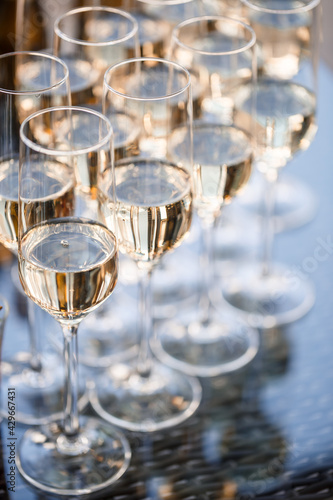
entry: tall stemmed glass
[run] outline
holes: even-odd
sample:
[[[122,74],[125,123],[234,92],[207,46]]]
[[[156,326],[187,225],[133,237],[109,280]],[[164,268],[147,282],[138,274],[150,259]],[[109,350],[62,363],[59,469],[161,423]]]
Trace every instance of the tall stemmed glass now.
[[[314,44],[317,44],[318,34],[319,9],[315,6],[311,7],[309,1],[296,2],[295,0],[288,2],[281,0],[273,2],[262,2],[252,1],[244,2],[240,0],[240,13],[255,30],[260,54],[260,72],[268,77],[284,80],[298,79],[298,75],[312,56]],[[289,170],[283,169],[278,177],[275,190],[274,216],[275,232],[296,228],[310,221],[314,216],[318,201],[310,186],[303,182],[300,175],[293,175]],[[257,216],[259,220],[263,218],[264,208],[263,198],[266,186],[262,175],[258,172],[253,178],[246,194],[241,200],[240,207],[244,212]]]
[[[137,57],[139,48],[138,41],[138,27],[134,17],[124,11],[107,7],[84,7],[71,10],[57,18],[54,25],[54,53],[65,61],[69,69],[72,99],[72,104],[76,105],[93,107],[100,111],[102,107],[103,85],[103,77],[107,68],[111,65],[131,57]]]
[[[172,30],[177,24],[186,19],[201,15],[209,10],[208,2],[204,5],[203,0],[122,0],[120,4],[122,9],[129,11],[135,18],[138,24],[138,34],[140,46],[140,54],[144,57],[158,57],[168,59]],[[198,233],[196,220],[193,220],[190,236],[177,254],[169,253],[162,261],[154,273],[152,280],[154,316],[160,319],[172,316],[177,309],[194,300],[193,291],[197,286],[195,263],[195,258],[197,254],[197,247]],[[101,0],[102,4],[114,7],[119,1],[117,0]]]
[[[23,120],[32,113],[50,106],[65,105],[70,104],[70,95],[68,69],[62,61],[56,57],[42,53],[21,51],[0,55],[0,241],[16,255],[17,251],[19,147],[19,127]],[[64,374],[62,366],[56,353],[50,355],[40,352],[40,342],[34,322],[34,304],[28,299],[28,307],[30,352],[17,351],[14,356],[2,359],[2,387],[15,387],[20,395],[16,415],[17,420],[27,423],[35,423],[50,417],[53,413],[61,411],[59,404],[59,395],[62,391]],[[7,401],[2,400],[2,407],[7,408]],[[6,397],[6,390],[2,390],[2,398]]]
[[[195,306],[184,310],[171,321],[163,323],[159,329],[154,347],[159,357],[166,363],[187,373],[203,376],[213,376],[238,369],[252,360],[258,349],[258,332],[219,305],[219,310],[215,309],[210,298],[214,282],[213,249],[212,243],[214,226],[225,204],[229,204],[246,184],[250,176],[253,156],[252,136],[246,128],[251,124],[245,121],[238,127],[234,120],[234,96],[247,85],[256,85],[255,34],[250,27],[236,20],[217,16],[204,16],[186,21],[174,28],[171,57],[178,62],[186,65],[191,73],[192,84],[200,97],[195,108],[195,118],[193,128],[193,149],[195,205],[201,223],[203,245],[200,274],[202,284],[198,301]],[[176,154],[183,159],[188,145],[184,141],[174,145]]]
[[[186,376],[164,366],[151,356],[150,344],[153,332],[151,289],[151,275],[163,255],[180,244],[190,229],[192,214],[192,108],[189,73],[177,64],[157,58],[143,58],[129,60],[112,67],[106,72],[104,112],[116,127],[119,114],[125,113],[140,131],[135,142],[126,141],[115,164],[118,233],[120,249],[131,257],[137,265],[140,281],[140,322],[141,342],[138,358],[134,362],[112,366],[96,383],[96,388],[91,393],[91,401],[95,409],[103,418],[134,431],[153,431],[175,425],[190,417],[198,406],[201,398],[201,387],[196,378]],[[176,157],[172,148],[173,141],[184,141],[187,145],[185,163]],[[107,223],[109,210],[113,211],[113,205],[106,204],[104,210]],[[131,136],[133,129],[128,128],[127,139]]]
[[[309,280],[303,280],[285,266],[272,261],[272,249],[274,237],[273,218],[276,186],[281,169],[300,151],[307,149],[314,137],[317,129],[316,118],[316,99],[319,29],[318,20],[319,16],[320,0],[303,0],[295,2],[286,2],[274,0],[244,0],[244,4],[251,8],[257,31],[265,29],[268,37],[280,37],[280,43],[269,45],[264,44],[260,47],[265,69],[260,76],[256,90],[257,102],[255,113],[257,146],[256,151],[256,166],[265,178],[265,209],[263,231],[263,254],[261,262],[245,264],[237,267],[228,280],[224,282],[223,293],[226,300],[233,306],[247,315],[252,322],[262,327],[271,327],[292,322],[303,316],[313,305],[315,296],[312,284]],[[239,120],[246,119],[246,110],[251,100],[252,90],[250,85],[238,99],[236,105],[243,109],[239,113]],[[285,37],[289,41],[290,31],[294,33],[295,39],[287,48],[284,43]]]
[[[111,294],[116,284],[118,273],[118,253],[116,237],[107,227],[99,222],[98,202],[94,213],[90,202],[89,219],[81,216],[85,211],[84,202],[89,203],[94,190],[88,192],[77,177],[77,167],[88,169],[98,166],[98,175],[102,175],[112,189],[114,178],[112,131],[109,121],[101,114],[85,108],[61,107],[47,109],[32,115],[23,122],[20,133],[21,143],[19,185],[19,238],[18,253],[20,278],[26,294],[38,305],[58,321],[63,331],[64,339],[64,354],[67,376],[64,403],[64,420],[28,430],[19,444],[18,468],[26,480],[44,491],[68,496],[92,493],[114,482],[124,473],[129,463],[130,449],[124,437],[109,425],[95,418],[87,417],[79,419],[77,401],[78,397],[77,356],[77,334],[79,323]]]
[[[69,11],[57,18],[54,27],[54,52],[66,62],[69,68],[69,72],[73,105],[80,105],[90,107],[102,111],[103,81],[104,73],[109,66],[132,57],[139,56],[139,49],[138,28],[136,20],[128,13],[122,10],[98,6],[74,9]],[[133,287],[118,286],[115,295],[111,301],[107,301],[99,310],[91,314],[81,329],[80,358],[83,363],[91,367],[108,366],[115,359],[130,357],[136,354],[136,343],[137,337],[133,329],[133,322],[122,305],[132,299],[127,290],[131,292]],[[123,130],[131,126],[131,121],[123,114],[116,125],[114,140],[115,156],[122,143]]]
[[[177,254],[169,253],[154,273],[152,283],[154,302],[154,314],[156,318],[161,319],[170,318],[179,307],[184,307],[187,303],[192,303],[195,298],[193,291],[198,287],[195,264],[198,248],[198,238],[197,221],[193,220],[190,236]],[[150,57],[160,57],[169,59],[171,39],[173,28],[181,22],[187,19],[202,15],[208,11],[208,5],[204,5],[203,0],[136,0],[133,6],[134,10],[133,14],[138,21],[141,56]],[[197,97],[192,87],[192,100],[195,105]]]

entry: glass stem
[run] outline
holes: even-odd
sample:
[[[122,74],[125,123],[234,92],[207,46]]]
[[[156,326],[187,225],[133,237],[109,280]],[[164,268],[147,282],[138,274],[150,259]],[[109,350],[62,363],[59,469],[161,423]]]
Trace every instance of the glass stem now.
[[[206,221],[202,221],[203,236],[202,241],[202,247],[200,259],[200,271],[201,277],[200,281],[201,285],[200,299],[199,304],[202,323],[208,322],[211,316],[210,312],[212,305],[209,296],[213,278],[212,267],[214,262],[213,249],[213,230],[214,220],[210,221],[204,220]]]
[[[64,337],[64,351],[66,376],[64,400],[64,412],[63,431],[67,437],[77,436],[79,429],[78,397],[78,372],[77,374],[78,362],[77,333],[78,325],[68,324],[63,323],[62,326]]]
[[[271,266],[275,231],[274,216],[275,201],[277,177],[277,169],[272,169],[272,173],[270,171],[265,175],[264,198],[263,225],[262,229],[263,239],[263,249],[262,272],[262,277],[268,277],[271,272]]]
[[[139,353],[138,355],[137,370],[140,376],[147,378],[151,374],[152,359],[152,355],[149,344],[153,331],[152,299],[151,282],[152,268],[139,269],[139,305],[140,323],[139,325],[140,329],[139,333],[140,337]]]
[[[29,331],[30,349],[30,365],[32,370],[36,372],[41,372],[42,368],[41,357],[38,346],[38,338],[36,316],[35,317],[36,309],[36,305],[28,297],[27,300],[28,324]]]

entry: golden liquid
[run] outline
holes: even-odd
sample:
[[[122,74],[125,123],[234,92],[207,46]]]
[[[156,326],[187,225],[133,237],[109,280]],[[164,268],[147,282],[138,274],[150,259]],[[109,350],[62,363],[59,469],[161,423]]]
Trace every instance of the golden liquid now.
[[[251,117],[251,107],[253,103],[253,92],[251,87],[244,87],[236,100],[235,105],[236,109],[235,118],[236,123],[244,123],[256,133],[257,148],[256,158],[261,162],[263,169],[266,162],[272,167],[283,167],[298,151],[307,149],[311,143],[317,131],[316,118],[316,97],[314,93],[302,86],[295,83],[280,81],[273,81],[269,80],[258,82],[256,93],[256,104],[253,108],[254,113]]]
[[[116,213],[119,245],[122,250],[135,260],[144,263],[155,261],[167,251],[179,245],[190,228],[192,217],[192,197],[190,177],[187,171],[170,163],[157,160],[133,159],[132,161],[122,162],[116,166],[115,172],[116,180],[117,209]],[[107,212],[104,206],[104,212],[108,223],[112,225],[112,219],[107,217]],[[112,202],[109,207],[112,214]]]
[[[49,162],[43,165],[35,164],[31,164],[31,176],[35,181],[36,185],[44,186],[46,192],[34,191],[36,199],[30,201],[24,205],[24,212],[25,223],[28,227],[45,218],[64,217],[72,214],[74,210],[74,181],[63,164],[56,162]],[[17,251],[18,226],[18,188],[19,180],[18,175],[19,167],[18,160],[10,160],[0,163],[0,240],[6,247],[15,252]],[[44,193],[53,193],[45,198]]]
[[[250,136],[237,127],[223,125],[199,123],[194,123],[193,132],[193,168],[195,203],[199,216],[205,217],[209,214],[216,215],[219,211],[222,205],[230,203],[231,199],[238,194],[247,183],[252,170],[253,150]],[[173,150],[177,158],[186,162],[186,158],[189,148],[188,142],[182,140],[181,134],[172,136]]]
[[[27,295],[39,305],[57,319],[74,320],[78,321],[95,308],[110,295],[116,284],[118,273],[118,258],[116,241],[114,235],[102,225],[83,219],[64,218],[54,220],[49,223],[39,225],[29,230],[22,239],[19,257],[19,271],[22,284]]]

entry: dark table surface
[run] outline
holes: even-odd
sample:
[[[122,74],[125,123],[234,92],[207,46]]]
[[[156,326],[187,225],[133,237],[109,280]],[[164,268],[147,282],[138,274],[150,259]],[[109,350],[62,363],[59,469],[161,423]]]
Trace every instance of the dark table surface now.
[[[259,354],[251,365],[236,374],[202,380],[203,400],[197,413],[182,425],[167,431],[151,434],[127,433],[133,452],[130,468],[116,485],[100,494],[98,498],[117,500],[143,499],[188,500],[239,499],[328,499],[333,498],[333,252],[328,252],[326,260],[316,260],[316,249],[319,241],[333,242],[333,138],[332,127],[333,105],[333,74],[325,65],[321,65],[319,85],[319,129],[316,138],[308,151],[300,155],[287,167],[290,173],[301,178],[312,188],[318,199],[316,218],[303,227],[276,235],[275,257],[285,263],[303,270],[304,279],[312,279],[316,288],[316,301],[314,307],[304,318],[284,328],[261,332],[261,346]],[[4,350],[15,346],[17,336],[26,339],[26,319],[19,315],[17,297],[11,285],[8,265],[0,270],[0,292],[10,301],[11,313],[5,329]],[[8,466],[7,449],[3,446],[0,492],[0,499],[27,500],[49,498],[27,485],[17,472],[15,493],[7,491],[5,476]],[[1,432],[4,444],[8,433],[8,424],[4,419]],[[18,437],[23,433],[24,426],[16,428]]]

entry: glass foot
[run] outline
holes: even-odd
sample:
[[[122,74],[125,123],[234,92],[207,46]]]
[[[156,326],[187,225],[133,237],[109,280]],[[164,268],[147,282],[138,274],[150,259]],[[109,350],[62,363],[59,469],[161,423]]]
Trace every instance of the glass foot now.
[[[8,390],[14,387],[16,395],[16,411],[15,418],[17,422],[29,425],[40,425],[61,418],[63,414],[64,372],[63,361],[57,355],[45,353],[41,357],[41,361],[42,367],[41,371],[36,371],[31,368],[30,361],[30,354],[26,352],[18,352],[14,358],[8,360],[4,359],[1,364],[1,406],[0,415],[5,418],[8,417]],[[80,389],[81,396],[79,402],[80,409],[83,409],[88,402],[85,393],[85,384]]]
[[[222,287],[222,294],[225,300],[239,312],[244,314],[249,324],[261,328],[272,328],[293,322],[304,316],[313,306],[315,299],[314,287],[309,280],[301,280],[297,275],[287,268],[281,265],[274,264],[269,275],[263,277],[262,268],[260,264],[253,263],[249,265],[239,266],[224,279]]]
[[[190,417],[197,409],[201,400],[202,390],[199,381],[195,378],[186,376],[159,363],[155,360],[149,377],[141,377],[136,370],[136,363],[128,364],[119,364],[110,368],[90,390],[90,401],[96,412],[104,419],[116,425],[132,431],[151,432],[171,427],[181,423]]]
[[[27,431],[20,442],[17,459],[17,465],[20,472],[25,479],[35,487],[47,492],[65,496],[78,496],[95,492],[112,484],[122,476],[128,467],[131,455],[129,444],[122,434],[114,429],[106,423],[94,418],[85,417],[80,419],[82,425],[79,437],[76,442],[79,446],[78,452],[74,452],[73,446],[61,433],[61,427],[56,423],[38,428],[32,428]]]
[[[198,321],[198,310],[178,317],[173,321],[165,322],[157,329],[157,334],[152,344],[152,348],[156,356],[166,364],[185,373],[202,377],[211,377],[232,372],[241,368],[249,363],[255,356],[259,347],[259,335],[257,331],[236,318],[234,314],[225,311],[220,315],[212,310],[207,321]]]
[[[274,213],[274,223],[276,232],[280,232],[297,228],[302,226],[309,222],[314,218],[317,207],[317,200],[310,187],[309,187],[296,177],[286,174],[282,171],[276,186],[276,197]],[[261,217],[263,209],[263,177],[257,172],[251,180],[247,188],[244,192],[243,196],[239,197],[238,203],[240,207],[248,213]]]

